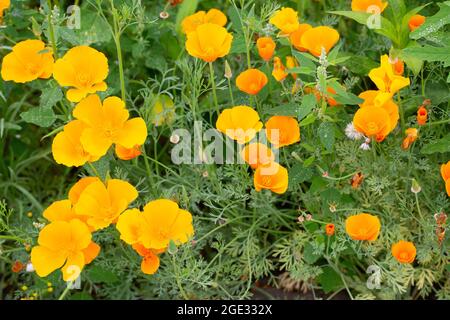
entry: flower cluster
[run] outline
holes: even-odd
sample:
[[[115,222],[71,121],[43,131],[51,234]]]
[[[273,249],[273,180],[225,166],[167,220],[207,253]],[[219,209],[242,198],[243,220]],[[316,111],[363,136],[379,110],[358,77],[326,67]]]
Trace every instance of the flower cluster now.
[[[93,233],[117,223],[117,228],[121,234],[121,239],[133,245],[137,252],[144,257],[142,269],[144,273],[150,274],[155,273],[159,266],[159,259],[150,254],[157,253],[162,253],[170,241],[180,244],[185,243],[193,234],[192,217],[189,212],[179,209],[175,202],[163,199],[152,201],[145,206],[142,215],[137,218],[130,220],[134,213],[139,213],[138,209],[127,209],[138,196],[137,189],[127,182],[119,179],[109,179],[104,182],[97,177],[83,177],[69,191],[67,199],[56,201],[43,211],[43,216],[50,222],[39,232],[38,245],[31,250],[31,261],[36,272],[40,277],[44,277],[56,270],[61,268],[64,281],[72,281],[77,278],[85,266],[93,261],[100,252],[100,246],[92,241]],[[153,264],[157,259],[158,265]]]

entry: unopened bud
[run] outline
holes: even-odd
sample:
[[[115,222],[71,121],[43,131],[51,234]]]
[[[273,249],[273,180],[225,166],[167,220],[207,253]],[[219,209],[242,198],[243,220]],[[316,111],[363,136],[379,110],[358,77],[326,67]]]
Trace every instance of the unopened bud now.
[[[180,140],[180,136],[176,134],[172,134],[170,137],[170,142],[174,144],[177,144]]]
[[[225,60],[225,75],[224,73],[225,78],[230,79],[232,78],[232,71],[230,66],[227,60]]]
[[[161,19],[165,19],[169,18],[169,13],[165,11],[160,12],[160,15],[159,15]]]
[[[421,192],[421,187],[417,181],[417,180],[413,178],[412,181],[411,192],[416,193],[414,194],[419,194],[417,193]]]

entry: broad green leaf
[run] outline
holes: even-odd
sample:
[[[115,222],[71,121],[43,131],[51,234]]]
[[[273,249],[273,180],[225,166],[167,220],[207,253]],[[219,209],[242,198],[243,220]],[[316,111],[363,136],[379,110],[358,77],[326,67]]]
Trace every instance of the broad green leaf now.
[[[416,76],[418,75],[423,66],[423,60],[412,55],[403,49],[400,53],[399,55],[400,59],[404,61],[409,68],[411,69]],[[408,47],[411,48],[420,48],[420,46],[417,42],[413,41],[410,41]]]
[[[289,185],[291,186],[295,186],[303,182],[308,181],[312,178],[314,171],[310,168],[306,167],[302,164],[301,163],[297,163],[290,169],[289,170]]]
[[[316,70],[315,68],[303,67],[296,67],[288,69],[290,70],[287,71],[292,74],[298,74],[313,75],[311,76],[315,75]]]
[[[425,23],[415,30],[408,36],[412,39],[418,39],[423,38],[432,33],[437,31],[450,22],[450,0],[442,3],[437,3],[440,9],[436,14],[430,17],[427,17]]]
[[[89,279],[94,282],[97,283],[101,282],[109,284],[118,282],[120,279],[116,274],[109,270],[98,266],[91,266],[93,267],[89,268],[88,275]]]
[[[332,151],[335,140],[335,138],[334,125],[330,122],[322,122],[319,127],[317,132],[320,140],[322,144],[327,150],[328,151]]]
[[[107,42],[111,40],[112,36],[111,30],[111,26],[99,15],[95,12],[89,11],[83,11],[81,18],[81,29],[71,29],[67,27],[59,27],[58,30],[59,36],[67,41],[73,45],[89,45],[95,43],[103,42]]]
[[[422,60],[424,60],[432,62],[437,61],[441,61],[445,63],[445,67],[450,66],[450,47],[438,47],[428,45],[421,47],[408,47],[403,50],[403,54],[406,54],[407,56]]]
[[[421,153],[423,154],[444,153],[450,152],[450,134],[447,134],[446,136],[438,140],[432,142],[426,145],[421,149]]]
[[[303,166],[305,167],[309,167],[313,164],[315,160],[315,156],[312,156],[308,158],[303,162]]]
[[[303,260],[309,264],[313,264],[322,256],[314,254],[314,248],[310,243],[306,243],[303,253]]]
[[[300,121],[305,117],[310,114],[316,105],[316,98],[314,94],[309,94],[304,96],[299,110],[297,116],[298,120]]]
[[[363,56],[355,55],[351,55],[350,58],[343,62],[342,65],[344,66],[353,73],[366,76],[370,71],[371,70],[378,67],[379,65],[378,63],[367,57]]]
[[[300,127],[303,127],[311,124],[315,122],[317,118],[315,114],[313,113],[311,113],[305,117],[300,123]]]
[[[61,87],[55,87],[51,88],[47,88],[43,90],[40,99],[40,107],[45,108],[50,108],[54,106],[58,102],[62,100],[63,98],[63,94],[60,88]]]
[[[49,127],[53,124],[57,117],[53,111],[52,107],[34,107],[29,110],[21,113],[21,118],[25,121],[29,123],[31,123],[41,127]]]
[[[176,29],[181,32],[181,23],[185,17],[186,17],[196,12],[199,0],[190,0],[188,1],[184,1],[179,5],[178,6],[178,12],[176,18]]]
[[[387,37],[394,43],[397,44],[399,43],[398,34],[393,24],[389,20],[385,18],[380,15],[376,15],[369,13],[364,12],[342,11],[331,11],[327,13],[329,13],[344,16],[352,19],[361,24],[365,25],[369,27],[371,24],[371,22],[379,18],[380,24],[380,28],[375,28],[370,29],[377,33]]]
[[[411,17],[418,13],[424,8],[430,4],[426,4],[421,6],[420,6],[413,9],[409,11],[409,12],[398,17],[397,26],[398,28],[400,45],[399,48],[403,48],[409,46],[409,37],[410,33],[409,24]],[[389,2],[389,7],[391,6],[391,2]]]
[[[268,114],[275,115],[291,116],[295,117],[299,111],[298,110],[299,106],[293,103],[289,103],[279,106],[275,107],[268,110],[267,111]]]
[[[360,98],[352,93],[345,90],[344,89],[337,81],[333,80],[328,83],[330,87],[334,89],[336,93],[333,97],[338,103],[346,105],[355,105],[359,104],[363,102],[363,99]]]
[[[230,54],[240,54],[245,53],[247,52],[245,40],[242,34],[238,33],[240,34],[235,35],[232,42],[232,46],[230,52]]]
[[[322,273],[318,276],[318,281],[325,293],[328,293],[333,292],[339,289],[343,286],[343,283],[341,278],[339,274],[332,268],[328,266],[327,266],[322,269]]]

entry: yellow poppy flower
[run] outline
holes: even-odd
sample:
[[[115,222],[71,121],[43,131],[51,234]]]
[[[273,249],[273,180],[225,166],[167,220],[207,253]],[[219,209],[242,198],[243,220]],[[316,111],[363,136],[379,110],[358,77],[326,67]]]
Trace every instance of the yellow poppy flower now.
[[[192,56],[203,60],[206,62],[213,62],[218,58],[223,57],[229,53],[233,37],[225,28],[211,23],[206,23],[197,27],[195,31],[189,32],[187,35],[187,39],[185,44],[187,52]]]
[[[65,125],[63,131],[59,132],[55,137],[52,144],[52,154],[54,159],[58,164],[62,164],[69,167],[74,166],[78,167],[83,165],[87,162],[94,162],[98,160],[100,156],[95,156],[87,152],[83,147],[81,143],[81,137],[87,126],[80,120],[74,120]]]
[[[378,8],[378,12],[380,13],[384,11],[388,4],[388,2],[384,2],[381,0],[352,0],[351,6],[352,10],[352,11],[356,11],[369,12],[374,13],[375,10],[371,9],[374,8],[374,9]]]
[[[96,230],[105,228],[116,221],[120,214],[128,208],[129,204],[137,198],[138,194],[137,190],[130,184],[128,182],[117,179],[111,179],[107,181],[106,185],[100,181],[95,181],[86,186],[80,195],[78,200],[74,206],[74,209],[77,215],[86,216],[87,224]]]
[[[139,117],[135,118],[129,120],[129,113],[125,107],[125,103],[118,97],[108,97],[102,103],[98,95],[90,95],[77,104],[73,111],[73,116],[77,119],[81,120],[86,126],[81,135],[80,141],[83,147],[89,154],[100,157],[106,154],[112,144],[119,144],[126,148],[132,148],[138,145],[143,145],[147,136],[147,128],[143,119]]]
[[[334,47],[340,38],[339,33],[334,29],[330,27],[324,26],[320,26],[318,27],[312,28],[305,31],[301,37],[300,43],[300,47],[307,49],[311,54],[317,57],[321,55],[323,49],[328,54],[332,47]]]
[[[238,75],[236,79],[236,86],[242,91],[246,93],[251,95],[255,95],[259,93],[264,87],[268,82],[268,78],[264,73],[257,69],[247,69]]]
[[[264,164],[260,165],[256,170],[254,174],[254,182],[255,190],[259,192],[263,189],[267,189],[273,192],[278,194],[282,194],[286,192],[288,187],[288,173],[287,169],[275,162],[271,162]]]
[[[355,114],[353,120],[353,124],[356,130],[362,133],[368,137],[375,138],[379,142],[383,141],[390,132],[392,127],[390,118],[389,114],[384,108],[378,107],[372,106],[374,107],[363,107],[358,110]]]
[[[279,82],[285,79],[288,75],[287,71],[286,73],[286,68],[279,57],[274,57],[273,63],[273,67],[272,76]]]
[[[10,7],[10,0],[0,0],[0,24],[2,21],[4,11]]]
[[[216,125],[217,130],[225,134],[240,144],[243,144],[248,142],[254,138],[257,132],[261,130],[263,125],[257,112],[249,106],[236,106],[235,107],[223,110],[220,114],[217,120]]]
[[[215,24],[222,27],[226,25],[227,21],[227,18],[225,14],[219,10],[213,8],[207,12],[203,11],[199,11],[194,14],[184,18],[181,24],[183,33],[188,34],[188,33],[196,30],[198,26],[207,23]]]
[[[277,10],[271,18],[270,18],[269,22],[274,25],[281,30],[281,33],[287,35],[292,33],[298,29],[299,25],[298,13],[291,8],[284,8],[284,6],[281,10]]]
[[[177,203],[173,201],[165,199],[160,199],[149,202],[144,208],[143,212],[133,209],[125,211],[119,218],[116,226],[121,235],[121,239],[129,244],[141,243],[146,249],[164,250],[168,245],[171,240],[178,244],[186,243],[194,233],[192,222],[192,215],[187,211],[179,208]]]
[[[250,143],[243,148],[240,153],[241,156],[244,161],[251,166],[252,169],[256,169],[260,165],[266,164],[275,160],[275,157],[271,149],[265,145],[261,143]]]
[[[69,191],[68,196],[69,199],[73,205],[77,203],[79,198],[81,194],[87,186],[94,182],[100,181],[101,180],[97,177],[83,177],[74,184]]]
[[[370,214],[365,213],[361,213],[356,215],[350,216],[346,219],[345,226],[347,234],[354,240],[360,240],[375,241],[378,237],[380,232],[381,226],[380,221],[378,217]]]
[[[31,262],[37,274],[41,277],[45,277],[57,269],[62,268],[64,281],[72,281],[76,279],[86,264],[92,261],[98,253],[100,248],[91,241],[91,233],[86,225],[78,219],[73,219],[69,221],[56,221],[49,224],[41,230],[38,239],[38,245],[33,248],[31,252]]]
[[[389,60],[388,54],[381,57],[381,66],[370,71],[369,74],[370,79],[373,81],[379,90],[377,97],[375,98],[376,104],[380,105],[385,103],[388,100],[393,97],[393,95],[401,89],[405,87],[410,85],[410,80],[395,73],[394,66]]]
[[[45,218],[51,222],[60,221],[69,221],[76,218],[80,219],[79,218],[74,211],[72,207],[72,202],[66,199],[66,200],[55,201],[48,207],[44,210],[43,215]]]
[[[12,52],[8,53],[3,59],[1,73],[3,80],[8,81],[13,81],[17,83],[26,83],[40,78],[45,79],[51,77],[53,71],[54,61],[51,49],[45,47],[45,43],[39,40],[26,40],[18,43],[12,48]]]
[[[68,100],[72,102],[78,102],[88,95],[100,91],[104,91],[108,88],[105,80],[108,75],[108,61],[105,55],[97,50],[87,46],[78,46],[71,49],[61,58],[55,62],[53,76],[60,86],[72,88],[67,91],[66,95]]]

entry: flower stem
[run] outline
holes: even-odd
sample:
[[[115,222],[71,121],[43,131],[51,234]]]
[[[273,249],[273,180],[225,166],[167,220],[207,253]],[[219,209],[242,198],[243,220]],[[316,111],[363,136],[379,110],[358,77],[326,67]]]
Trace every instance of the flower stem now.
[[[51,0],[47,0],[47,4],[49,8],[49,13],[47,17],[48,22],[49,34],[50,40],[52,47],[53,54],[56,59],[58,58],[57,48],[56,44],[54,28],[53,23],[53,15],[52,4]]]
[[[401,104],[401,100],[399,92],[397,95],[397,100],[400,112],[401,129],[402,135],[405,131],[405,118],[404,109],[402,105]]]
[[[58,299],[59,300],[63,300],[69,291],[71,287],[72,283],[70,282],[69,282],[66,287],[64,291],[62,293]]]
[[[212,85],[213,97],[215,106],[218,116],[220,113],[217,96],[216,91],[215,79],[214,70],[212,63],[213,62],[209,62],[210,77],[211,87]]]
[[[123,60],[120,39],[121,33],[119,29],[118,17],[117,16],[117,11],[114,6],[113,0],[111,0],[111,5],[113,17],[114,39],[116,47],[117,53],[119,72],[120,81],[121,89],[121,97],[124,102],[126,101],[126,95],[125,80],[124,75]]]
[[[233,106],[235,105],[234,100],[234,98],[231,86],[231,80],[232,79],[228,78],[228,85],[230,98]]]
[[[415,193],[415,197],[417,210],[422,221],[423,219],[424,221],[424,218],[421,211],[419,203],[418,194],[419,193]]]
[[[186,293],[183,288],[179,277],[178,270],[175,259],[175,257],[176,256],[172,255],[172,261],[175,274],[176,280],[177,285],[183,298],[183,299],[188,300],[190,300],[189,299]]]
[[[101,176],[100,175],[96,168],[95,168],[91,162],[87,162],[89,166],[95,175],[101,180],[102,180]]]

